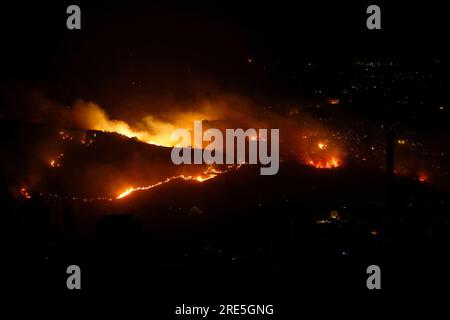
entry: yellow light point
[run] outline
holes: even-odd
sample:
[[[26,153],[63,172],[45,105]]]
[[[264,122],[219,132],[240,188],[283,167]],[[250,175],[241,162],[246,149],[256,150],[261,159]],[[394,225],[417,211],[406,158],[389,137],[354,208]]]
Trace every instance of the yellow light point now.
[[[327,145],[323,143],[318,143],[318,145],[319,149],[323,150],[327,148]]]

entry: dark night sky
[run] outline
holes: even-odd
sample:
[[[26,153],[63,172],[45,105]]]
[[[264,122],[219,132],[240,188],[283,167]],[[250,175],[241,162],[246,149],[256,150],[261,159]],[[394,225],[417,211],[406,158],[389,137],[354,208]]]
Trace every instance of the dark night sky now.
[[[124,99],[140,99],[144,95],[156,96],[166,94],[184,97],[199,91],[229,90],[252,94],[256,92],[272,92],[279,95],[297,93],[302,95],[301,89],[288,90],[292,84],[283,80],[286,73],[299,74],[299,79],[293,86],[302,88],[301,78],[305,63],[312,61],[332,70],[356,59],[362,58],[388,60],[399,60],[417,65],[426,64],[438,59],[446,63],[448,55],[446,45],[449,28],[448,5],[429,2],[397,2],[389,5],[378,2],[382,9],[382,31],[368,31],[365,26],[367,1],[357,4],[314,2],[264,4],[232,2],[196,2],[192,5],[151,5],[146,2],[96,2],[78,1],[82,11],[82,31],[68,31],[65,25],[65,8],[71,3],[45,4],[39,3],[8,5],[2,6],[1,32],[2,44],[2,91],[7,93],[25,88],[38,90],[58,101],[68,103],[79,97],[96,101],[104,105],[114,106]],[[249,66],[247,57],[252,57],[256,64]]]

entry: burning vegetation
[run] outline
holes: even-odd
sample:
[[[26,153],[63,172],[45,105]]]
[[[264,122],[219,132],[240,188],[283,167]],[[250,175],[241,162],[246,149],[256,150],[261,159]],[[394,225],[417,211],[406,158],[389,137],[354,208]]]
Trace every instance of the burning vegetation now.
[[[172,147],[178,146],[179,141],[173,141],[171,135],[175,129],[184,128],[193,133],[194,121],[203,121],[204,130],[217,127],[223,133],[229,128],[280,129],[280,160],[292,154],[303,164],[321,169],[332,169],[342,166],[342,156],[336,142],[328,139],[329,132],[300,108],[296,108],[297,112],[284,115],[259,106],[245,98],[231,95],[222,95],[215,99],[200,99],[187,105],[175,104],[169,107],[165,106],[161,108],[164,112],[156,112],[154,107],[134,122],[132,117],[126,121],[113,118],[103,109],[95,103],[78,100],[70,107],[60,107],[53,103],[40,100],[40,104],[46,106],[34,108],[39,111],[38,121],[47,124],[44,131],[49,131],[43,136],[37,136],[31,152],[27,157],[33,170],[33,178],[29,187],[33,194],[50,195],[52,199],[100,200],[121,199],[136,191],[150,190],[173,181],[180,180],[201,183],[240,167],[240,165],[174,165],[171,161],[170,152]],[[24,192],[19,188],[26,199],[31,197],[31,191]],[[262,138],[257,135],[247,138],[256,142]],[[298,138],[307,135],[306,139]],[[37,158],[34,154],[42,154]],[[30,137],[35,134],[30,132]]]
[[[117,196],[116,199],[121,199],[136,191],[140,191],[149,190],[159,186],[170,182],[174,180],[182,180],[200,182],[200,183],[214,178],[219,175],[227,172],[233,169],[239,168],[236,166],[228,166],[228,169],[221,171],[211,166],[209,166],[206,171],[198,175],[192,176],[181,175],[170,177],[151,185],[142,187],[130,187],[128,188]]]
[[[369,151],[365,154],[360,149],[360,141],[354,141],[350,133],[338,132],[331,128],[327,128],[301,107],[286,107],[285,113],[272,111],[269,107],[256,106],[255,102],[236,96],[220,96],[213,100],[202,99],[185,106],[175,104],[171,107],[163,106],[164,113],[155,111],[155,106],[139,118],[130,117],[127,121],[115,119],[95,103],[78,100],[70,107],[50,107],[40,117],[40,122],[52,124],[48,128],[52,131],[46,137],[38,137],[29,158],[32,163],[26,165],[31,168],[33,178],[26,193],[19,187],[20,193],[28,200],[31,196],[30,190],[37,194],[49,194],[63,198],[97,200],[121,199],[137,191],[150,190],[173,181],[181,180],[201,183],[226,173],[232,169],[226,166],[190,165],[177,166],[171,163],[170,149],[180,143],[171,139],[172,132],[179,128],[185,128],[193,132],[194,120],[202,121],[205,129],[217,128],[223,132],[228,128],[280,128],[280,161],[295,158],[300,165],[309,166],[322,170],[331,170],[340,168],[347,164],[348,158],[363,161],[375,159],[377,151],[384,162],[383,146],[372,144],[367,146]],[[429,182],[430,173],[416,172],[412,168],[407,175],[414,177],[421,182]],[[399,138],[396,142],[397,148],[405,148],[412,144],[409,139]],[[260,136],[248,137],[252,141],[258,141]],[[331,98],[329,104],[340,104]],[[21,181],[29,181],[26,176]],[[20,181],[16,185],[22,185]]]
[[[320,133],[319,134],[307,135],[302,136],[302,152],[300,152],[300,156],[304,164],[311,166],[317,169],[332,169],[341,167],[343,164],[343,153],[337,142],[321,137],[324,135]]]

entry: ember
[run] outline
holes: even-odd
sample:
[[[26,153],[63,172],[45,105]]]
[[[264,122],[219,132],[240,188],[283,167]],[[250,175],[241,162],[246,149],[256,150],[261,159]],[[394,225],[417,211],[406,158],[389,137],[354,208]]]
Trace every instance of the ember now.
[[[24,187],[23,186],[20,190],[21,195],[26,199],[31,199],[31,195],[29,191]]]

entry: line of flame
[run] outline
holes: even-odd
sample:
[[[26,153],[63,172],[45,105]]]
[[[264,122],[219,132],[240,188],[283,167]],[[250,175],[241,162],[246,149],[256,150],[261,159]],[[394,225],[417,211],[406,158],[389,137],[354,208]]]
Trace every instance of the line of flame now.
[[[227,170],[221,171],[217,169],[211,167],[202,174],[193,176],[181,175],[170,177],[151,185],[142,187],[130,187],[118,195],[115,199],[121,199],[136,191],[142,191],[152,189],[161,185],[168,183],[173,180],[179,179],[195,181],[199,182],[203,182],[209,180],[218,176],[219,175],[227,172],[234,168],[237,169],[241,166],[239,165],[237,166],[230,166]]]

